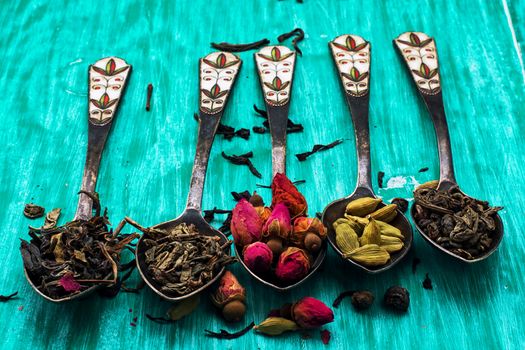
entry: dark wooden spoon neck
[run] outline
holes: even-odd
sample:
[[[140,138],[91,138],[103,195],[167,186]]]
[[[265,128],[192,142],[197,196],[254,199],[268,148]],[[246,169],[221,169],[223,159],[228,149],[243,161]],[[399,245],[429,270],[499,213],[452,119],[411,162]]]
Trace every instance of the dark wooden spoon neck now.
[[[190,190],[188,196],[186,207],[186,211],[193,209],[200,212],[201,208],[204,185],[209,158],[213,142],[215,136],[222,116],[222,112],[213,115],[202,112],[200,112],[199,123],[198,138],[195,157],[192,172],[190,184]]]
[[[455,172],[454,171],[450,137],[443,101],[442,93],[441,91],[434,95],[428,95],[422,94],[423,99],[431,117],[435,129],[437,140],[440,164],[440,183],[444,183],[446,182],[456,184]]]
[[[282,106],[274,106],[267,104],[267,111],[272,143],[272,174],[274,177],[277,173],[286,174],[286,151],[287,129],[289,107],[289,103]]]
[[[367,188],[372,194],[371,169],[370,142],[369,119],[369,94],[359,97],[354,97],[346,93],[346,98],[350,111],[354,127],[356,143],[358,166],[358,171],[357,188]]]
[[[102,154],[112,123],[101,126],[94,125],[89,121],[88,136],[88,142],[86,158],[81,186],[81,190],[87,192],[94,192],[96,187],[99,170]],[[75,219],[89,220],[92,216],[92,210],[93,202],[91,198],[85,194],[81,193],[79,197]]]

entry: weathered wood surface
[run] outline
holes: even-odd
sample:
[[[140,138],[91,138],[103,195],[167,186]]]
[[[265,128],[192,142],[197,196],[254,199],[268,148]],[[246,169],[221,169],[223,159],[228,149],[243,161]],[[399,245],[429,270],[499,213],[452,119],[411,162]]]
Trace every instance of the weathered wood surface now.
[[[244,323],[263,320],[268,309],[309,294],[330,304],[341,290],[367,288],[378,296],[370,311],[356,314],[347,300],[335,312],[335,322],[325,327],[332,332],[331,349],[349,349],[422,347],[443,349],[502,348],[523,348],[525,255],[523,233],[525,207],[523,177],[525,106],[523,66],[518,48],[525,46],[524,1],[322,1],[306,0],[302,5],[290,0],[222,2],[218,1],[35,1],[4,1],[0,6],[0,85],[4,96],[0,127],[0,221],[4,227],[0,249],[0,294],[18,290],[20,299],[0,304],[0,329],[2,349],[39,348],[68,349],[192,348],[265,349],[298,347],[312,350],[323,346],[315,330],[312,339],[302,339],[299,332],[272,339],[251,333],[235,341],[222,341],[206,338],[202,330],[237,329],[242,326],[224,324],[205,296],[196,312],[174,325],[161,326],[146,320],[145,313],[160,315],[170,306],[146,290],[137,295],[123,293],[113,300],[94,298],[73,304],[53,305],[38,297],[25,281],[18,249],[20,236],[27,238],[26,225],[39,225],[21,216],[24,204],[32,201],[48,208],[63,207],[62,223],[74,216],[85,154],[87,127],[87,65],[109,55],[121,56],[133,65],[133,72],[103,158],[98,189],[114,225],[126,214],[148,226],[174,217],[184,208],[196,140],[196,123],[192,117],[198,106],[198,58],[210,52],[210,41],[250,42],[267,35],[274,43],[278,34],[300,26],[308,34],[301,46],[305,56],[298,58],[290,117],[305,126],[305,133],[289,135],[288,172],[291,178],[307,180],[300,188],[309,201],[312,216],[333,199],[352,193],[357,173],[353,130],[326,43],[344,32],[358,34],[372,42],[371,99],[372,169],[385,172],[385,188],[377,191],[386,201],[398,196],[410,198],[414,184],[436,178],[439,172],[435,138],[432,124],[391,42],[399,33],[409,30],[425,31],[436,38],[442,69],[441,74],[458,180],[466,193],[506,207],[501,213],[507,231],[500,250],[486,261],[468,267],[443,257],[416,235],[413,253],[392,270],[375,277],[352,271],[331,251],[322,270],[306,284],[284,296],[255,283],[237,265],[233,269],[248,289],[248,312]],[[270,136],[253,134],[248,141],[217,138],[212,153],[203,206],[231,208],[234,204],[229,192],[255,188],[256,183],[269,183],[271,174]],[[247,129],[262,121],[252,112],[252,103],[263,105],[251,51],[240,55],[245,62],[222,122]],[[381,308],[382,293],[392,284],[401,284],[410,290],[412,303],[408,315],[394,315]],[[245,168],[231,165],[220,157],[223,150],[228,154],[254,150],[254,163],[264,176],[259,181]],[[327,143],[339,138],[347,139],[342,145],[299,163],[293,154],[309,150],[314,143]],[[151,82],[155,86],[150,113],[145,112],[146,85]],[[421,283],[427,271],[435,284],[432,292],[422,288]],[[411,273],[412,256],[423,259],[416,274]],[[129,325],[133,317],[138,317],[136,328]],[[269,200],[269,190],[260,189],[264,197]]]

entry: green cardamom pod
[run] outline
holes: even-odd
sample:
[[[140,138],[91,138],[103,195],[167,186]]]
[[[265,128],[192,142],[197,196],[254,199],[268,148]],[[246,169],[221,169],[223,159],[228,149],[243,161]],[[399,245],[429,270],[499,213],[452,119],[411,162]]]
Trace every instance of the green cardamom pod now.
[[[386,223],[382,221],[376,220],[376,222],[378,225],[380,229],[381,235],[393,237],[396,237],[402,240],[404,239],[404,236],[400,230],[392,225]]]
[[[348,219],[346,223],[339,224],[335,227],[336,237],[336,243],[338,247],[344,254],[349,253],[354,249],[359,247],[359,242],[357,234],[348,222]]]
[[[350,225],[358,235],[359,237],[362,233],[364,228],[368,223],[368,219],[356,216],[348,215],[350,214],[345,214],[345,217],[348,221]]]
[[[395,204],[389,204],[377,210],[370,214],[370,216],[374,218],[376,220],[382,221],[387,223],[393,220],[397,215],[397,205]]]
[[[398,251],[402,249],[404,245],[403,241],[400,239],[396,237],[381,235],[381,238],[380,247],[384,249],[389,253],[393,253]]]
[[[379,203],[381,203],[381,199],[377,198],[368,197],[365,197],[354,200],[347,204],[346,209],[346,213],[351,215],[363,217],[369,214],[374,211]]]
[[[368,244],[361,247],[357,248],[348,254],[345,254],[344,257],[348,258],[365,266],[381,266],[386,264],[390,259],[390,254],[383,248],[375,244]]]
[[[267,335],[273,335],[271,336],[279,335],[287,331],[294,331],[300,328],[298,326],[294,321],[285,318],[279,317],[269,317],[258,325],[255,326],[254,329],[259,332],[263,333]]]
[[[367,225],[365,227],[363,231],[363,235],[361,237],[360,241],[362,246],[369,244],[374,244],[379,245],[381,242],[381,236],[380,229],[375,220],[371,217],[369,217],[369,221]]]

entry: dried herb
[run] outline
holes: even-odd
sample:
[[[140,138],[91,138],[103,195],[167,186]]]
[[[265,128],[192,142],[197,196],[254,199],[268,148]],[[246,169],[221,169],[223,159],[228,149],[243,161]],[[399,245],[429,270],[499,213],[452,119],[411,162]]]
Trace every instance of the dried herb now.
[[[0,295],[0,302],[6,302],[10,300],[15,299],[15,295],[16,297],[18,293],[18,291],[8,295]]]
[[[383,171],[379,171],[378,174],[378,184],[379,188],[383,188],[383,181],[385,174]]]
[[[228,248],[233,242],[229,241],[222,245],[220,243],[220,237],[214,236],[206,236],[199,233],[195,226],[184,223],[178,225],[170,231],[152,228],[145,228],[129,218],[124,219],[148,236],[142,239],[147,249],[145,253],[145,262],[148,273],[152,279],[161,285],[160,290],[164,292],[176,293],[180,295],[185,295],[201,287],[210,281],[220,269],[236,260],[227,253]]]
[[[222,225],[218,230],[228,236],[231,234],[230,228],[231,224],[232,217],[232,213],[229,213],[226,219],[224,220]]]
[[[243,128],[236,130],[232,127],[221,123],[219,123],[218,128],[216,133],[220,135],[223,135],[224,138],[228,140],[232,140],[234,136],[240,137],[246,140],[248,140],[250,135],[250,130]],[[195,113],[194,118],[198,123],[200,119],[199,115]]]
[[[244,198],[244,199],[249,200],[251,197],[251,193],[247,190],[246,190],[242,192],[238,192],[232,191],[231,193],[235,201],[237,202]]]
[[[250,324],[243,329],[237,332],[231,333],[223,329],[220,330],[220,332],[214,332],[207,330],[205,330],[207,336],[220,339],[235,339],[240,337],[247,333],[255,326],[255,322],[251,322]]]
[[[481,201],[467,196],[460,191],[459,187],[455,186],[446,191],[442,191],[432,188],[419,188],[414,192],[415,204],[415,213],[414,218],[417,224],[429,238],[453,253],[466,259],[474,259],[492,248],[496,224],[494,218],[502,207],[492,207],[485,201]]]
[[[415,274],[417,269],[417,264],[418,266],[421,262],[421,261],[418,257],[414,257],[412,261],[412,273]]]
[[[266,111],[258,108],[255,104],[253,106],[256,113],[261,117],[265,119],[266,120],[262,123],[264,127],[253,127],[252,130],[257,133],[262,134],[266,133],[269,129],[268,116]],[[301,124],[294,123],[291,119],[287,119],[287,134],[299,132],[303,132],[304,128]]]
[[[396,204],[398,209],[403,213],[404,213],[407,211],[408,207],[408,202],[406,199],[400,198],[395,198],[391,200],[391,204]]]
[[[425,278],[422,284],[424,289],[432,290],[433,288],[432,284],[432,280],[430,278],[428,273],[426,273]]]
[[[45,210],[45,208],[31,203],[25,205],[24,210],[23,212],[24,216],[30,219],[35,219],[44,216]]]
[[[223,151],[222,153],[222,157],[229,161],[233,164],[238,165],[244,165],[248,166],[249,169],[252,174],[259,178],[262,178],[262,176],[255,167],[249,158],[253,157],[253,152],[249,152],[241,155],[230,155],[232,156],[226,155]]]
[[[233,44],[225,42],[217,43],[211,43],[211,46],[216,49],[221,51],[234,52],[242,52],[250,50],[255,49],[268,45],[270,42],[267,38],[251,43],[243,44]]]
[[[89,220],[76,220],[56,228],[56,221],[60,213],[60,209],[55,209],[47,215],[45,225],[40,229],[30,227],[29,234],[31,238],[30,242],[22,240],[20,249],[26,271],[33,284],[43,293],[53,299],[58,299],[76,294],[96,285],[103,285],[110,286],[116,284],[120,265],[120,253],[130,242],[137,238],[139,234],[120,234],[120,231],[108,231],[108,221],[106,212],[103,216],[95,216]],[[100,206],[97,202],[93,206]]]
[[[153,90],[153,86],[150,82],[147,87],[147,94],[146,107],[146,111],[150,111],[151,101],[152,94]]]
[[[395,311],[407,312],[410,303],[410,299],[408,290],[402,287],[398,286],[393,286],[388,289],[385,293],[384,298],[384,302],[385,306]]]
[[[303,161],[313,154],[317,153],[318,152],[327,150],[332,148],[342,143],[344,139],[340,139],[326,145],[319,144],[315,144],[312,149],[312,151],[301,153],[296,155],[299,161]]]
[[[420,173],[428,171],[430,169],[427,167],[426,167],[419,169],[418,173],[419,172]]]
[[[356,292],[353,290],[348,290],[350,291],[345,291],[339,294],[332,304],[332,306],[336,308],[340,305],[344,298],[349,297],[350,297]]]
[[[255,126],[253,127],[252,128],[253,132],[257,133],[258,134],[263,134],[269,131],[264,127]]]
[[[330,341],[331,337],[331,332],[328,330],[321,330],[320,333],[321,339],[323,343],[323,344],[328,345]]]
[[[211,210],[204,210],[204,219],[209,223],[213,221],[214,219],[214,215],[217,214],[228,214],[232,212],[231,210],[218,209],[215,207]]]
[[[299,48],[298,46],[298,42],[302,41],[304,38],[304,31],[300,28],[296,28],[290,32],[281,34],[278,38],[278,40],[280,43],[288,39],[293,36],[295,36],[296,37],[292,40],[292,44],[297,53],[302,56],[302,52]]]

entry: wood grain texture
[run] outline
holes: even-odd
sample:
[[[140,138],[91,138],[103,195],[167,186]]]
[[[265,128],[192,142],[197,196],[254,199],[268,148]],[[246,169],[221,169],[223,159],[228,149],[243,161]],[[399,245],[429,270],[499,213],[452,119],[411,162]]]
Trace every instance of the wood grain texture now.
[[[188,348],[261,349],[290,348],[315,349],[322,347],[317,330],[312,332],[313,339],[302,339],[299,332],[272,339],[252,333],[231,342],[205,338],[203,329],[237,329],[242,326],[224,324],[204,294],[197,312],[173,325],[163,326],[149,322],[144,314],[162,315],[170,305],[146,290],[139,295],[123,293],[110,300],[95,297],[78,303],[53,305],[36,296],[24,279],[18,238],[27,238],[27,225],[39,225],[22,216],[23,204],[32,201],[48,208],[63,207],[62,223],[74,216],[87,142],[87,66],[105,55],[124,57],[134,68],[102,160],[98,190],[115,226],[125,214],[148,226],[175,217],[184,207],[194,153],[197,126],[192,116],[198,107],[198,58],[210,53],[210,41],[251,42],[267,35],[275,44],[278,34],[300,26],[307,34],[296,69],[290,117],[305,126],[305,133],[288,135],[288,171],[290,178],[307,180],[300,188],[309,201],[311,216],[331,201],[352,192],[356,180],[356,159],[352,127],[326,43],[340,34],[354,33],[372,41],[371,96],[372,172],[384,171],[391,188],[377,190],[386,201],[398,196],[411,198],[414,184],[439,177],[435,133],[417,93],[392,45],[392,39],[406,30],[423,31],[435,37],[438,47],[445,104],[448,117],[458,181],[466,193],[506,207],[501,213],[506,231],[500,250],[487,260],[469,267],[447,259],[416,236],[412,255],[387,273],[371,276],[351,270],[330,250],[322,271],[299,288],[283,296],[254,282],[238,265],[232,269],[248,289],[248,310],[245,323],[262,321],[269,309],[310,294],[330,304],[340,291],[348,289],[371,289],[378,298],[370,311],[356,314],[347,300],[335,312],[335,322],[325,327],[332,332],[331,349],[408,348],[418,345],[428,349],[523,348],[525,251],[522,226],[525,209],[522,135],[525,128],[524,77],[502,1],[398,1],[338,1],[306,0],[303,5],[291,0],[246,1],[235,3],[202,0],[182,1],[67,1],[19,0],[0,4],[0,86],[4,95],[0,127],[0,221],[4,227],[0,249],[0,294],[19,290],[19,300],[0,304],[1,349],[39,348],[66,349],[179,349]],[[234,206],[229,192],[256,188],[255,184],[271,182],[270,136],[252,134],[249,141],[215,139],[205,190],[203,208]],[[252,103],[263,105],[251,51],[240,55],[244,64],[222,122],[246,129],[262,121],[252,112]],[[386,288],[399,283],[411,291],[411,306],[407,315],[390,314],[379,303]],[[263,175],[262,181],[245,169],[223,161],[219,152],[239,153],[254,150],[254,163]],[[299,163],[292,155],[309,150],[314,143],[326,143],[345,137],[344,144]],[[523,1],[507,0],[511,14],[523,15]],[[151,113],[145,111],[146,85],[154,84]],[[425,272],[429,272],[435,286],[431,292],[421,287]],[[415,276],[411,271],[411,259],[415,254],[423,260]],[[523,20],[516,31],[523,46]],[[138,317],[136,328],[129,325],[133,317]],[[269,201],[269,190],[259,191]],[[417,173],[421,167],[429,167],[429,172]]]

